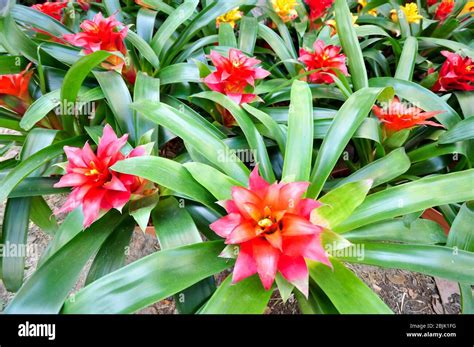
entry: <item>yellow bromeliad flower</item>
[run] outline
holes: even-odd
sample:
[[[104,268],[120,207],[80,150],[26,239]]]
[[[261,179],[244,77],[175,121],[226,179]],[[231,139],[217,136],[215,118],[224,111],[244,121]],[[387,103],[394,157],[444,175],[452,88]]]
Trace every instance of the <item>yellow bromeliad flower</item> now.
[[[418,9],[418,7],[416,3],[409,3],[404,6],[400,6],[400,10],[403,11],[408,23],[414,23],[418,24],[423,17],[419,14]],[[391,18],[394,22],[398,22],[398,18],[397,11],[395,10],[391,10]]]
[[[274,10],[284,22],[287,22],[294,19],[298,16],[297,12],[295,8],[298,4],[297,0],[271,0],[271,3]]]
[[[474,17],[474,1],[468,1],[464,7],[461,11],[458,16],[460,16],[470,13],[472,14],[470,15]]]
[[[221,23],[229,23],[233,29],[235,26],[237,21],[241,19],[243,14],[239,9],[238,7],[216,18],[216,25],[218,28]]]
[[[336,20],[334,19],[330,19],[325,22],[325,24],[331,27],[332,31],[331,30],[331,35],[335,35],[337,32],[337,27]],[[352,23],[354,27],[357,27],[356,20],[357,22],[358,17],[351,13],[352,19]]]
[[[368,3],[367,0],[358,0],[358,11],[359,13],[366,7]],[[368,14],[373,16],[377,16],[377,11],[375,8],[368,11],[367,12]]]

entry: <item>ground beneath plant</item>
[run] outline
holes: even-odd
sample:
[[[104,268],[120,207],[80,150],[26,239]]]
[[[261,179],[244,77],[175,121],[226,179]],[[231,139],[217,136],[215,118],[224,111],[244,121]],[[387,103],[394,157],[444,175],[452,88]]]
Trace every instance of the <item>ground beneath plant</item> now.
[[[390,308],[397,314],[456,314],[460,312],[460,294],[455,283],[407,271],[381,268],[363,265],[347,264],[369,287],[373,289]],[[31,222],[27,240],[28,246],[35,246],[37,251],[28,255],[25,262],[25,277],[26,281],[34,272],[40,256],[53,236],[44,233]],[[126,259],[127,264],[159,250],[158,241],[152,236],[137,230],[133,235]],[[284,304],[277,292],[272,297],[265,313],[270,314],[296,314],[300,313],[297,303],[291,298]],[[173,314],[177,312],[172,297],[152,305],[140,311],[141,314]],[[0,280],[0,305],[1,311],[13,299],[14,293],[8,292]],[[66,200],[64,196],[55,195],[46,198],[47,202],[53,210],[62,204]],[[72,293],[83,287],[91,261],[87,265],[82,272]],[[19,150],[13,150],[0,160],[6,159],[17,155]],[[4,204],[0,202],[0,225],[3,220]],[[0,128],[0,133],[12,132]],[[222,280],[222,275],[216,281]]]

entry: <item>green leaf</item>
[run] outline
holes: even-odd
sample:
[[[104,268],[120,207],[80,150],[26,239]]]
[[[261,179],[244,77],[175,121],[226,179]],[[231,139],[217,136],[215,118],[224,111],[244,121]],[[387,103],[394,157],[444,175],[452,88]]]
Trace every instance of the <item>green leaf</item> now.
[[[12,190],[8,196],[9,198],[24,197],[35,196],[39,196],[64,193],[69,191],[69,188],[54,188],[54,184],[56,184],[59,180],[58,178],[50,177],[29,177],[24,179]],[[1,179],[5,175],[0,175]]]
[[[338,187],[346,183],[369,179],[374,181],[373,182],[372,188],[390,181],[393,179],[398,177],[407,171],[411,166],[410,160],[406,154],[404,148],[400,148],[391,152],[385,156],[359,169],[352,174],[338,182],[334,187]]]
[[[75,294],[74,301],[67,301],[63,308],[62,313],[132,313],[179,292],[201,280],[224,270],[232,264],[218,256],[224,244],[220,241],[202,243],[156,252],[99,279]]]
[[[335,14],[338,30],[338,36],[344,52],[348,59],[349,70],[351,75],[355,91],[369,86],[368,83],[367,73],[362,53],[357,36],[357,35],[352,22],[352,17],[346,0],[335,0]]]
[[[124,265],[128,247],[135,227],[135,223],[133,218],[127,218],[112,232],[104,242],[96,255],[87,275],[85,282],[86,286],[91,283],[100,278],[120,268]]]
[[[135,127],[135,118],[132,110],[130,106],[132,102],[131,96],[126,84],[121,75],[114,71],[97,72],[99,71],[93,73],[98,81],[102,89],[109,106],[113,113],[120,128],[123,133],[128,133],[130,141],[134,142],[138,141]]]
[[[69,103],[75,103],[80,89],[85,79],[94,68],[110,57],[111,53],[106,51],[96,51],[79,59],[75,64],[70,67],[64,78],[61,89],[60,97],[60,101],[65,103],[65,107]]]
[[[87,137],[84,136],[80,136],[67,139],[56,143],[37,152],[21,162],[4,177],[0,183],[0,201],[4,200],[22,180],[34,171],[39,168],[50,160],[62,154],[63,154],[63,146],[82,146]]]
[[[134,88],[134,102],[145,100],[149,100],[155,102],[160,102],[160,80],[149,76],[142,72],[138,72]],[[152,140],[154,141],[157,149],[158,143],[158,128],[156,124],[138,112],[134,111],[135,117],[135,128],[137,132],[136,140],[139,141],[145,133],[153,129]],[[138,145],[137,141],[136,145]]]
[[[151,46],[158,57],[162,58],[165,53],[163,50],[167,45],[168,42],[171,37],[184,22],[190,18],[197,6],[199,2],[198,0],[189,0],[184,2],[171,13],[161,25],[156,33],[153,37],[151,41]]]
[[[469,92],[456,91],[455,94],[462,111],[465,119],[466,118],[473,117],[474,115],[474,97],[473,93]]]
[[[398,62],[396,71],[394,77],[397,79],[411,81],[412,79],[414,69],[416,64],[416,60],[418,48],[418,42],[415,37],[409,36],[405,41],[403,48],[402,54]]]
[[[8,291],[15,292],[20,288],[23,282],[26,252],[26,245],[29,222],[29,216],[31,204],[31,198],[14,198],[7,200],[3,219],[2,234],[2,247],[9,252],[2,255],[1,261],[2,273],[2,281]]]
[[[458,123],[452,128],[446,132],[442,134],[439,138],[439,143],[442,144],[456,143],[457,142],[472,139],[474,139],[474,117],[470,117],[463,120]]]
[[[204,127],[197,121],[188,115],[162,103],[154,103],[147,101],[132,104],[132,107],[153,121],[167,128],[188,143],[216,166],[220,168],[227,174],[239,182],[246,185],[248,181],[249,170],[245,166],[229,148],[212,132]]]
[[[407,225],[403,218],[398,218],[389,220],[367,225],[343,234],[344,238],[352,242],[371,241],[390,241],[417,244],[442,244],[446,243],[446,237],[442,228],[439,224],[431,220],[417,219]]]
[[[318,200],[323,204],[311,212],[311,223],[318,225],[331,230],[351,215],[357,206],[359,206],[364,200],[372,185],[372,181],[370,180],[351,182],[334,189]]]
[[[51,235],[55,234],[58,228],[57,222],[49,206],[42,196],[34,196],[31,202],[30,217],[31,221],[36,225],[43,231]]]
[[[241,107],[228,97],[220,93],[212,91],[206,91],[208,92],[203,92],[193,95],[193,97],[207,99],[219,104],[230,112],[237,122],[244,134],[253,153],[252,153],[255,157],[256,162],[259,166],[259,170],[266,181],[271,182],[275,181],[275,177],[265,144],[262,137],[245,111]]]
[[[47,313],[54,314],[58,313],[72,287],[76,284],[82,270],[89,258],[96,253],[105,240],[122,220],[123,218],[117,211],[108,214],[92,225],[87,232],[81,233],[59,250],[40,266],[21,288],[13,300],[7,307],[4,312],[10,314],[31,313]]]
[[[192,244],[201,243],[202,239],[195,225],[193,220],[183,205],[174,198],[168,198],[160,201],[153,213],[153,223],[155,227],[156,234],[162,250],[169,249]],[[194,313],[212,293],[215,289],[214,279],[210,277],[197,283],[183,291],[175,295],[175,302],[179,312],[185,314]]]
[[[199,69],[195,64],[191,63],[180,63],[168,66],[160,70],[158,76],[160,79],[161,85],[173,84],[178,83],[193,82],[198,83],[202,81],[201,77],[199,75]]]
[[[335,259],[331,259],[333,269],[319,262],[308,262],[309,272],[311,279],[315,281],[329,298],[340,313],[347,314],[388,314],[392,313],[389,307],[361,280],[341,263]]]
[[[474,58],[474,49],[462,43],[457,42],[453,40],[444,39],[431,37],[418,37],[420,44],[420,49],[425,49],[439,47],[439,46],[444,47],[456,52],[459,52],[472,58]]]
[[[112,168],[112,170],[123,173],[139,176],[163,186],[201,203],[208,206],[212,206],[214,201],[213,197],[200,185],[196,182],[186,169],[180,164],[171,160],[154,156],[143,156],[130,158],[117,162]]]
[[[229,275],[222,283],[217,290],[205,305],[199,312],[201,314],[259,314],[263,313],[270,299],[272,292],[272,290],[265,291],[258,276],[252,276],[234,284],[231,283],[231,275]]]
[[[170,48],[166,60],[166,65],[168,65],[190,39],[193,38],[196,33],[211,23],[215,21],[216,18],[224,14],[237,7],[245,5],[251,5],[256,3],[256,0],[228,0],[224,2],[212,2],[198,13],[181,33],[175,42]]]
[[[425,177],[416,181],[404,184],[394,187],[369,195],[366,199],[354,212],[349,218],[335,228],[335,231],[340,232],[350,231],[361,226],[387,219],[423,210],[430,207],[466,201],[474,199],[474,190],[472,189],[472,183],[474,179],[474,169],[442,175]]]
[[[352,246],[355,249],[347,248],[343,254],[337,256],[338,260],[390,268],[402,269],[410,271],[418,272],[432,276],[438,276],[449,280],[468,283],[474,283],[474,274],[472,270],[474,266],[474,253],[460,250],[454,253],[452,248],[448,247],[429,245],[396,244],[382,243],[365,243]],[[356,249],[362,249],[362,252],[357,252]]]
[[[39,261],[38,265],[41,266],[44,262],[81,232],[83,229],[83,221],[84,219],[81,206],[77,208],[70,212],[66,217],[59,227],[54,236],[43,253]]]
[[[371,87],[393,87],[396,95],[411,102],[426,111],[445,111],[435,117],[435,118],[448,129],[452,128],[455,124],[462,120],[455,110],[434,93],[413,82],[386,77],[381,78],[373,78],[369,81]]]
[[[231,195],[232,187],[237,186],[242,186],[239,182],[226,175],[222,173],[216,169],[208,165],[196,162],[189,162],[184,164],[184,167],[190,172],[194,179],[211,193],[218,200],[226,200],[231,199]]]
[[[240,22],[239,47],[240,50],[250,55],[253,55],[256,41],[258,33],[258,20],[254,17],[244,16]]]
[[[337,113],[319,150],[311,175],[311,186],[309,187],[307,195],[315,198],[319,195],[325,182],[329,176],[336,163],[349,141],[357,129],[370,112],[375,102],[382,94],[387,92],[387,89],[375,88],[366,88],[356,92],[350,96]]]
[[[474,225],[474,202],[467,202],[462,206],[451,227],[446,245],[446,246],[450,247],[454,247],[471,252],[474,252],[474,234],[472,226]]]
[[[137,14],[136,29],[138,35],[148,43],[150,43],[153,35],[155,22],[157,14],[157,12],[141,6]]]
[[[287,48],[285,43],[281,37],[271,29],[263,23],[258,23],[258,36],[264,40],[272,49],[278,57],[284,64],[291,76],[296,75],[295,63],[288,62],[297,58]]]
[[[237,48],[237,41],[235,35],[234,30],[230,24],[228,23],[221,23],[219,27],[219,33],[218,38],[219,42],[219,46],[229,47],[233,48]]]
[[[56,20],[52,17],[30,7],[25,6],[17,4],[12,9],[11,13],[13,17],[16,20],[20,22],[42,30],[55,36],[60,37],[65,34],[70,34],[73,32],[60,22]]]
[[[142,37],[135,33],[130,29],[127,34],[126,41],[130,42],[137,50],[153,67],[158,69],[160,66],[159,58],[155,52]]]
[[[31,106],[27,110],[21,119],[20,125],[24,130],[29,130],[35,126],[35,124],[48,115],[48,113],[52,111],[59,106],[61,102],[60,97],[60,89],[48,93],[35,100]],[[104,97],[101,89],[99,87],[92,89],[80,89],[77,97],[78,103],[83,104],[93,101],[99,100]],[[64,117],[72,117],[72,115],[65,114]]]
[[[294,81],[291,90],[291,99],[288,120],[288,131],[284,162],[283,166],[282,179],[294,181],[308,181],[310,177],[313,145],[313,117],[312,98],[310,90],[308,86],[305,82],[298,81]]]
[[[285,152],[286,142],[286,134],[276,121],[270,116],[266,113],[248,104],[243,104],[242,107],[264,125],[267,130],[272,137],[277,143],[282,154],[286,153]]]

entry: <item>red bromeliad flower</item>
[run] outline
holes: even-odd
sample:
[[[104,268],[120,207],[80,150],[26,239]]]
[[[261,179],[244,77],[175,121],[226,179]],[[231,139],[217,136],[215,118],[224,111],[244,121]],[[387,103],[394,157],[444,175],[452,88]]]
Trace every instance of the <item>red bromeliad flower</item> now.
[[[255,80],[262,79],[268,76],[271,73],[257,66],[261,61],[254,58],[249,58],[240,51],[236,49],[230,49],[228,58],[221,55],[215,51],[211,51],[210,58],[217,70],[206,77],[204,81],[211,90],[225,94],[238,104],[247,103],[253,101],[257,95],[245,92],[251,88],[252,90],[255,85]]]
[[[334,0],[305,0],[306,4],[309,6],[310,10],[310,17],[311,21],[314,21],[322,17],[327,14],[328,10],[330,9],[334,2]]]
[[[471,58],[467,57],[463,57],[458,54],[452,53],[448,51],[443,51],[440,53],[447,58],[440,70],[438,79],[432,89],[434,91],[450,91],[454,90],[467,91],[474,91],[474,64]]]
[[[346,56],[340,53],[341,47],[330,45],[326,46],[323,40],[317,40],[314,44],[314,53],[301,48],[299,54],[300,56],[298,60],[305,63],[308,71],[319,69],[321,71],[314,72],[309,76],[309,80],[314,83],[333,83],[335,79],[329,74],[335,74],[334,69],[338,69],[342,73],[347,76],[348,74],[347,68],[345,63],[346,61]]]
[[[75,34],[66,34],[62,36],[66,41],[77,47],[82,47],[85,54],[90,54],[96,51],[101,50],[112,52],[119,52],[124,56],[128,53],[124,41],[125,37],[127,36],[128,28],[124,27],[122,23],[116,20],[114,16],[104,18],[100,12],[91,20],[84,20],[80,26],[83,32]],[[113,55],[108,58],[104,67],[116,70],[121,71],[125,63],[123,58],[118,56]]]
[[[434,5],[439,1],[437,0],[427,0],[427,4],[429,7]]]
[[[435,15],[435,19],[442,21],[443,21],[450,15],[453,10],[454,6],[454,0],[442,0],[436,11]]]
[[[384,125],[388,132],[394,132],[413,127],[417,125],[430,125],[438,127],[443,127],[442,125],[432,121],[427,120],[439,114],[443,113],[443,111],[424,112],[419,108],[411,106],[407,107],[401,103],[398,97],[395,97],[385,109],[378,106],[373,106],[373,111],[374,113]]]
[[[84,215],[84,227],[86,228],[99,218],[100,212],[106,212],[113,208],[120,210],[130,199],[132,194],[141,190],[146,181],[136,176],[114,172],[109,168],[117,162],[127,158],[145,155],[145,149],[142,145],[134,149],[126,156],[119,151],[127,143],[128,135],[118,138],[110,125],[105,125],[103,135],[100,139],[96,155],[87,142],[82,148],[64,146],[64,150],[68,159],[67,172],[54,187],[74,187],[63,207],[54,213],[58,214],[70,211],[82,204],[82,208]]]
[[[67,1],[59,1],[55,2],[46,2],[42,4],[36,4],[32,6],[31,7],[47,15],[48,15],[57,20],[60,21],[62,20],[63,10],[68,5]]]
[[[29,93],[28,88],[33,72],[30,68],[32,64],[30,63],[23,71],[17,74],[12,74],[0,75],[0,106],[4,106],[22,115],[31,103],[31,97]]]
[[[310,184],[306,182],[282,183],[275,183],[271,185],[260,176],[256,167],[250,175],[249,189],[236,186],[232,188],[232,199],[223,202],[228,214],[210,225],[212,230],[225,239],[226,244],[240,245],[240,251],[234,269],[232,282],[236,283],[254,274],[258,273],[264,288],[268,290],[273,284],[277,271],[287,280],[307,296],[308,290],[308,271],[305,258],[322,262],[328,266],[332,266],[323,248],[321,241],[322,228],[310,222],[310,212],[321,205],[317,200],[301,198]]]

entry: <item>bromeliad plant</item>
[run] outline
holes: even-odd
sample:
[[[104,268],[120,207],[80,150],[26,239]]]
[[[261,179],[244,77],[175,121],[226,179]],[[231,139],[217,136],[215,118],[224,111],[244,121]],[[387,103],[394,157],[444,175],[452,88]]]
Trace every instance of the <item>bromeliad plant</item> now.
[[[274,291],[286,301],[295,297],[303,313],[392,313],[388,306],[344,264],[352,262],[414,271],[459,282],[463,312],[473,312],[474,248],[471,226],[474,222],[473,115],[472,14],[468,2],[310,1],[271,0],[181,1],[141,0],[135,3],[104,0],[100,2],[56,2],[28,7],[10,4],[0,10],[1,75],[0,80],[0,125],[15,132],[0,135],[2,155],[21,145],[21,155],[0,162],[0,199],[6,202],[2,238],[3,247],[25,245],[30,220],[52,237],[34,273],[24,281],[24,257],[2,257],[2,282],[15,296],[5,309],[5,313],[132,313],[173,295],[180,313],[263,313]],[[154,230],[161,250],[125,266],[125,251],[137,226],[142,230]],[[422,216],[428,208],[443,216],[451,228],[447,237],[439,224]],[[93,259],[84,287],[74,294],[70,293],[89,260]],[[67,193],[64,205],[49,208],[45,195]]]

